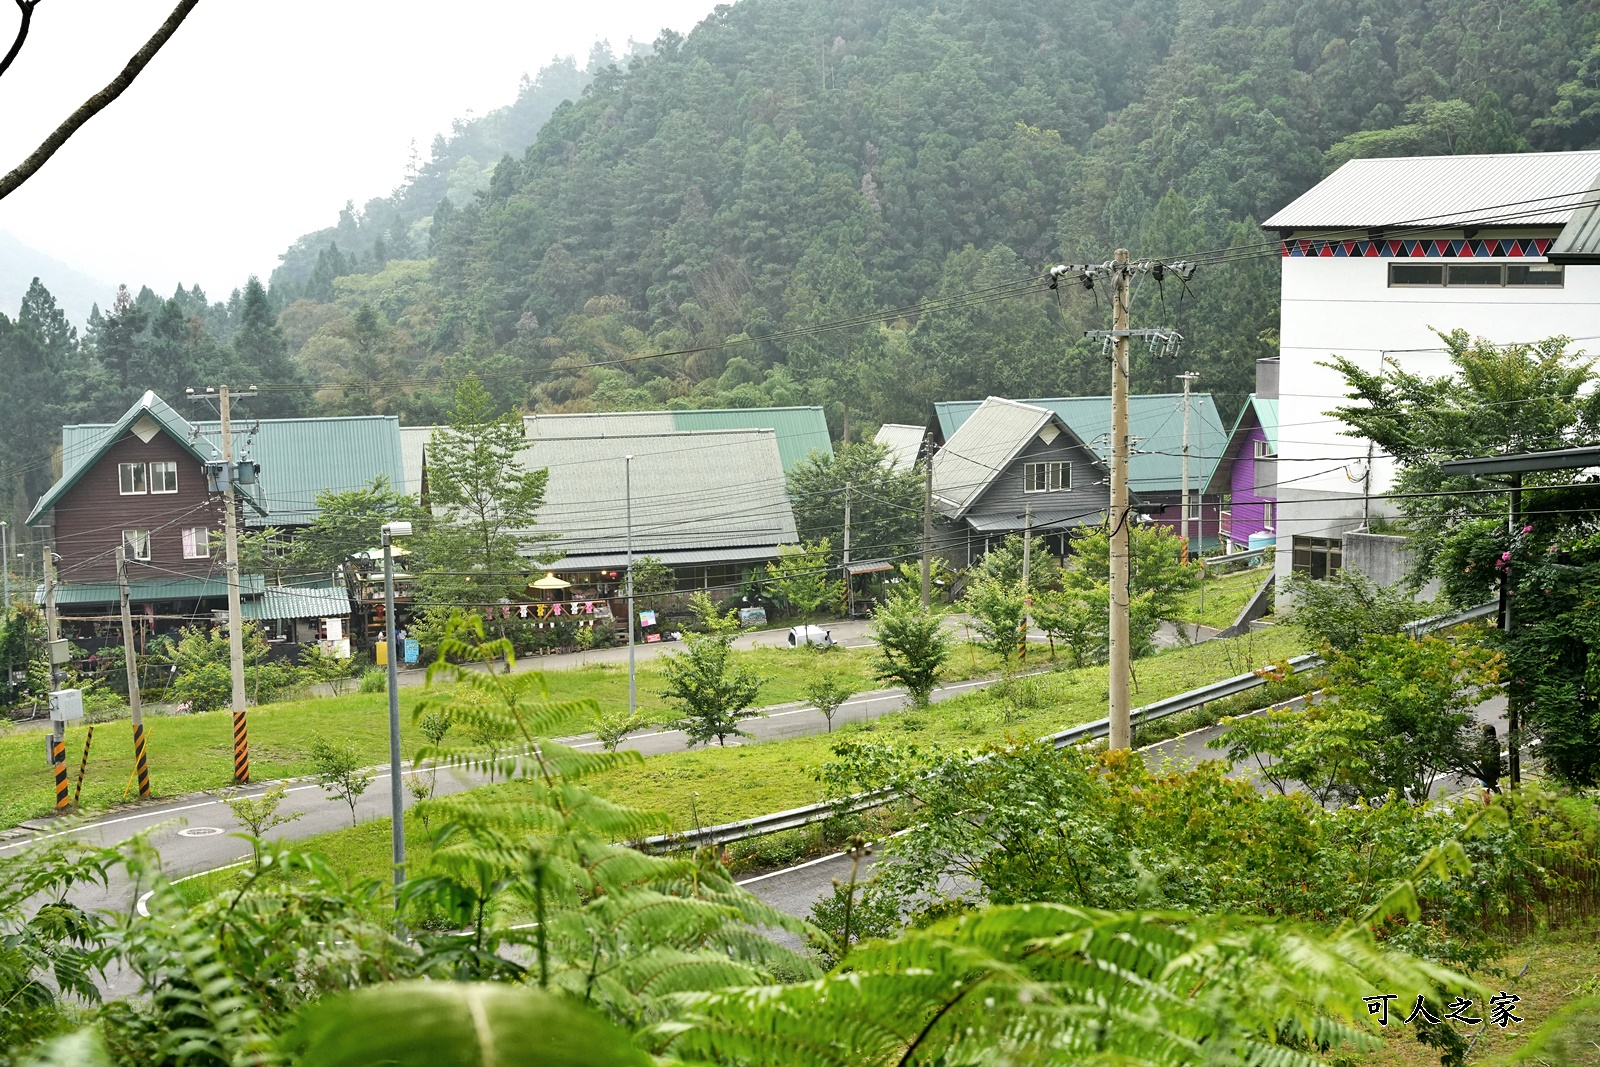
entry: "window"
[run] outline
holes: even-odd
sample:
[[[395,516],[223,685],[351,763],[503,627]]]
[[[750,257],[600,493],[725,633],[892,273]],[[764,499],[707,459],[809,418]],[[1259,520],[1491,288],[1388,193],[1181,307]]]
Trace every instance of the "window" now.
[[[1273,457],[1275,453],[1272,449],[1270,443],[1265,440],[1257,440],[1254,444],[1254,458],[1260,459]]]
[[[211,531],[204,527],[182,529],[183,554],[185,559],[210,559],[210,551]]]
[[[1342,565],[1342,539],[1295,536],[1292,541],[1292,570],[1296,573],[1303,573],[1315,580],[1324,580],[1338,573]]]
[[[1430,263],[1394,262],[1389,265],[1389,286],[1394,287],[1446,287],[1469,288],[1526,287],[1532,286],[1559,287],[1564,286],[1564,266],[1545,263]]]
[[[146,481],[146,465],[142,463],[119,463],[119,478],[120,494],[125,495],[143,494],[147,492]]]
[[[127,559],[137,561],[147,561],[151,560],[150,547],[150,532],[146,530],[122,530],[122,543]]]
[[[1024,484],[1024,492],[1029,493],[1070,490],[1071,486],[1070,466],[1067,462],[1053,461],[1049,462],[1032,462],[1023,464]]]
[[[177,489],[177,463],[173,461],[159,461],[149,463],[149,475],[148,479],[151,493],[175,493]]]
[[[1264,527],[1268,529],[1274,528],[1274,501],[1265,501],[1263,504],[1263,511],[1262,522]]]

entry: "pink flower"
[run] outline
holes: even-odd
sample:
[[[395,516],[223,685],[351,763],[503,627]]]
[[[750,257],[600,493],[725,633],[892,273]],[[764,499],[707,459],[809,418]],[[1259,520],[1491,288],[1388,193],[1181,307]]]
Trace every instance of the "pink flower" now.
[[[1531,525],[1527,525],[1522,528],[1522,533],[1525,534],[1532,532],[1533,528]]]

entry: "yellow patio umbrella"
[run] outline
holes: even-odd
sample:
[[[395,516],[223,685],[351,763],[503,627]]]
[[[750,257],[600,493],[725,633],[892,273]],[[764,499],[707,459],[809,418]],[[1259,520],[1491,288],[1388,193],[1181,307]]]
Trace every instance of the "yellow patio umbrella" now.
[[[571,583],[557,577],[550,571],[545,576],[531,583],[534,588],[549,590],[556,590],[570,588]]]

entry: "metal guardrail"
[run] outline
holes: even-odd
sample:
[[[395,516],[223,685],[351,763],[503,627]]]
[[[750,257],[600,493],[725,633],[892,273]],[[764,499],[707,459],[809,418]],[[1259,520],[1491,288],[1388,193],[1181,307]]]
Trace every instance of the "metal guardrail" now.
[[[655,853],[738,842],[817,823],[836,816],[857,813],[887,804],[895,798],[892,790],[880,790],[833,803],[820,803],[677,834],[656,835],[638,843],[638,848]],[[1268,679],[1252,671],[1130,710],[1130,721],[1133,727],[1146,724],[1263,686]],[[1405,625],[1405,630],[1414,637],[1496,614],[1497,605],[1490,603],[1459,613],[1435,616]],[[1110,719],[1103,718],[1039,738],[1059,749],[1108,736]],[[1287,660],[1296,672],[1323,664],[1320,654],[1308,653]]]

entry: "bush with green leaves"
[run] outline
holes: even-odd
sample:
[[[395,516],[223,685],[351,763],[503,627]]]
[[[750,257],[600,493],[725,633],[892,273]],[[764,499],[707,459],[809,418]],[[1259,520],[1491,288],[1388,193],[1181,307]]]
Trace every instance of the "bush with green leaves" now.
[[[1009,583],[999,578],[984,577],[970,584],[960,602],[961,608],[972,618],[979,645],[1000,659],[1003,671],[1009,671],[1012,661],[1025,649],[1027,603],[1024,589],[1020,582]]]
[[[1434,605],[1419,602],[1402,586],[1380,586],[1359,572],[1346,569],[1325,580],[1313,580],[1297,573],[1285,581],[1285,589],[1295,605],[1286,619],[1304,630],[1319,647],[1347,653],[1354,651],[1369,637],[1401,634],[1406,624],[1433,613]]]
[[[802,616],[812,616],[826,608],[836,609],[843,601],[845,592],[844,581],[833,577],[829,538],[798,545],[779,545],[777,560],[766,563],[766,579],[762,586],[770,596],[793,613]]]
[[[926,707],[937,684],[943,667],[953,652],[954,643],[944,628],[942,617],[924,610],[917,599],[910,595],[892,595],[874,609],[871,632],[877,647],[872,669],[879,680],[906,687],[914,707]]]

